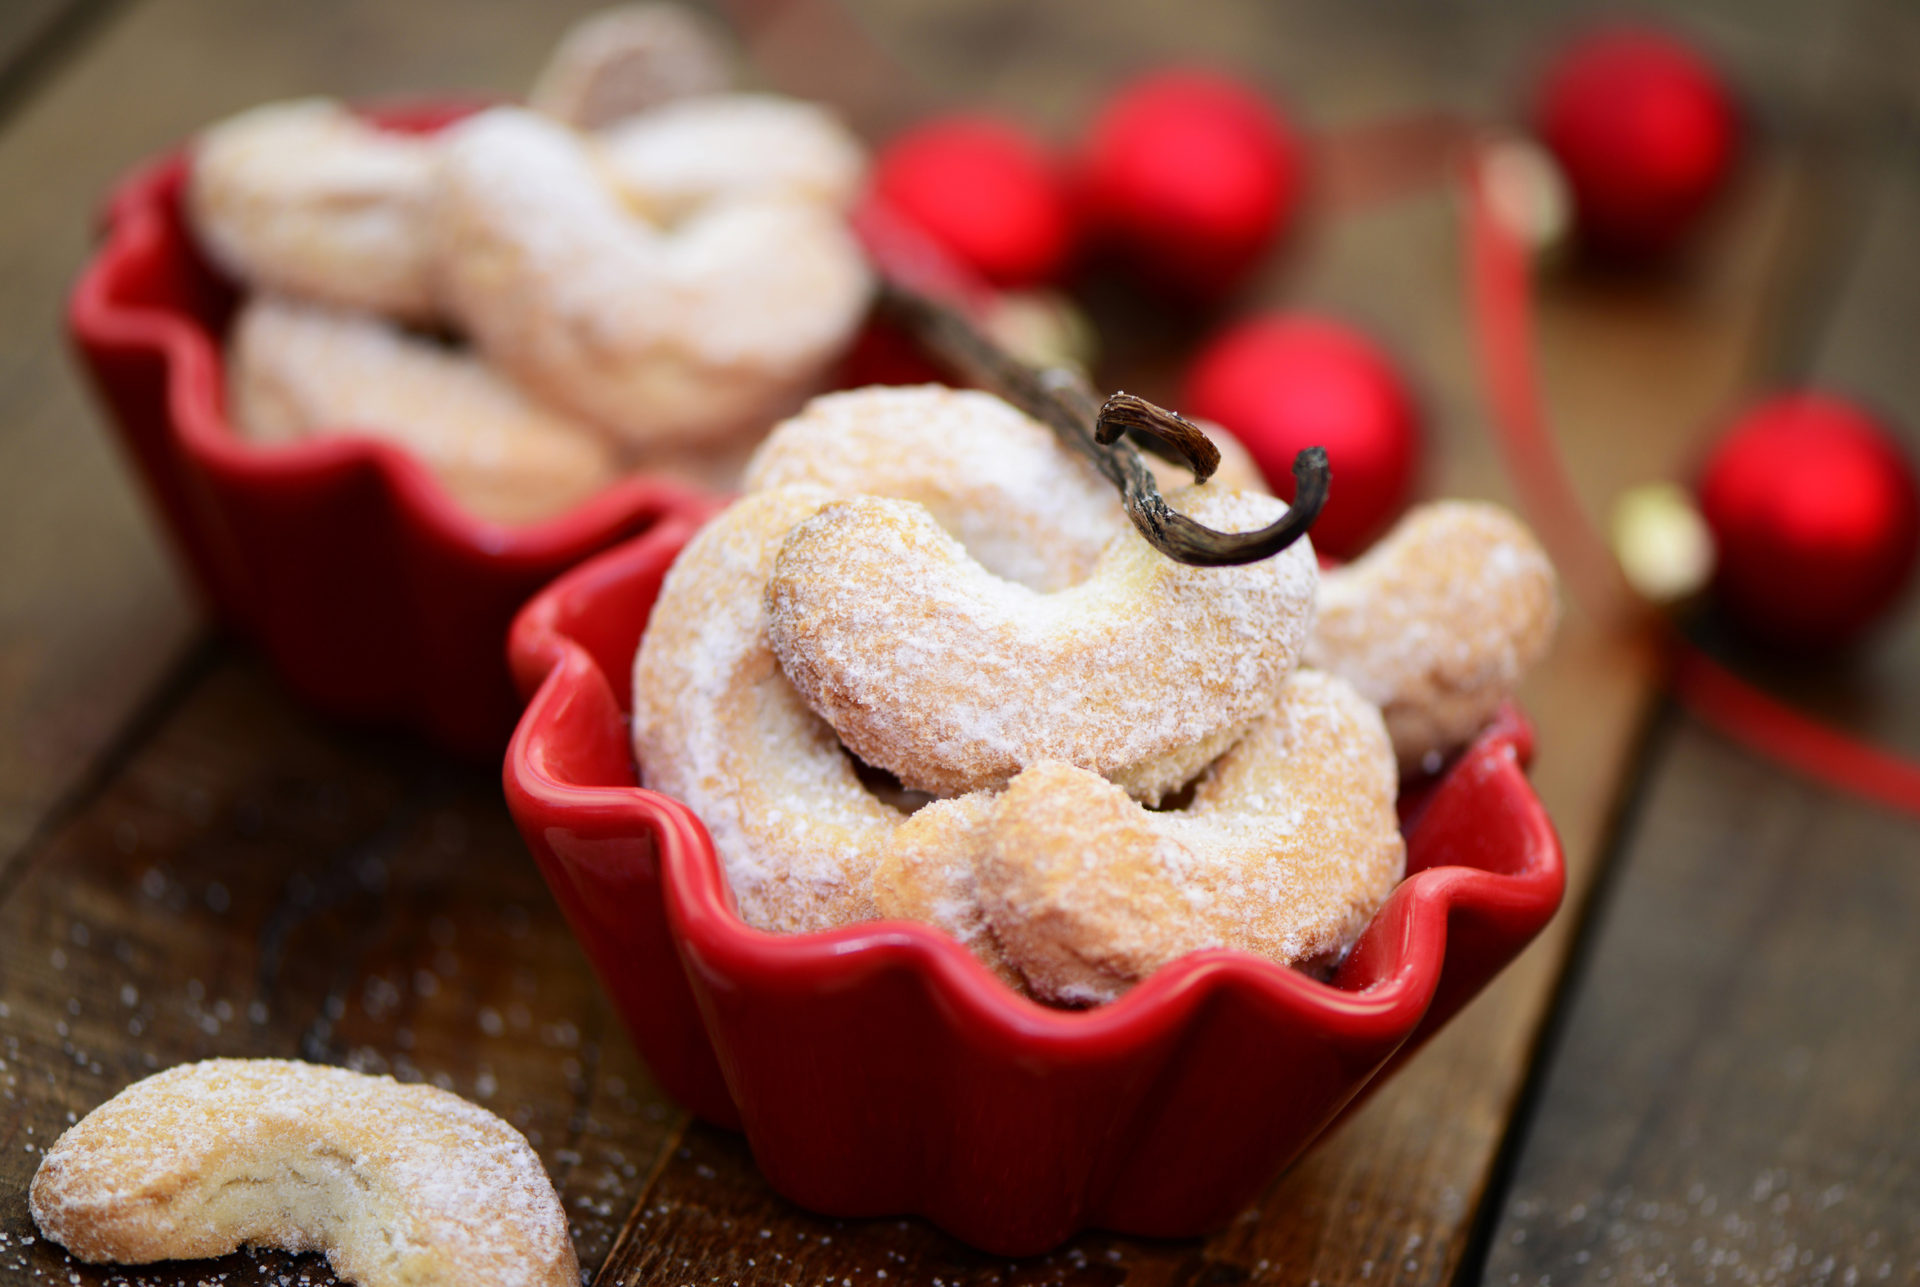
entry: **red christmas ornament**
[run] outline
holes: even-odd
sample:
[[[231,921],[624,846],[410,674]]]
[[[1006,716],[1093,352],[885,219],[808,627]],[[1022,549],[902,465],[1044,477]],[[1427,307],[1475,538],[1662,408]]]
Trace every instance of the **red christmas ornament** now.
[[[1416,408],[1392,362],[1371,340],[1346,326],[1306,316],[1269,314],[1236,323],[1207,343],[1189,374],[1183,408],[1192,415],[1217,421],[1246,445],[1272,486],[1283,496],[1292,496],[1292,468],[1296,452],[1315,444],[1326,448],[1332,473],[1331,497],[1311,531],[1316,550],[1345,559],[1357,555],[1403,507],[1413,485],[1420,448]]]
[[[994,284],[1012,288],[1040,285],[1058,277],[1071,251],[1071,201],[1064,178],[1046,149],[1015,126],[987,118],[956,115],[927,123],[896,137],[881,151],[876,164],[874,188],[884,202]]]
[[[1731,614],[1769,643],[1801,651],[1835,648],[1850,641],[1882,615],[1908,582],[1920,547],[1920,496],[1912,465],[1882,425],[1858,407],[1831,394],[1798,393],[1775,397],[1744,414],[1710,454],[1699,481],[1700,504],[1718,547],[1714,591]]]
[[[1280,112],[1263,97],[1229,77],[1206,71],[1167,71],[1138,80],[1110,99],[1087,136],[1079,164],[1081,213],[1095,242],[1114,258],[1160,286],[1203,300],[1218,297],[1240,284],[1268,252],[1291,219],[1301,185],[1301,149]]]
[[[1649,258],[1671,250],[1690,231],[1729,177],[1738,144],[1739,121],[1731,95],[1712,67],[1687,45],[1664,33],[1644,28],[1623,28],[1595,33],[1567,47],[1543,77],[1533,113],[1535,131],[1559,161],[1571,188],[1581,237],[1594,250],[1621,257]]]
[[[890,320],[878,317],[869,319],[857,335],[828,381],[830,388],[849,389],[877,385],[910,385],[951,382],[951,376],[927,356],[915,339]]]

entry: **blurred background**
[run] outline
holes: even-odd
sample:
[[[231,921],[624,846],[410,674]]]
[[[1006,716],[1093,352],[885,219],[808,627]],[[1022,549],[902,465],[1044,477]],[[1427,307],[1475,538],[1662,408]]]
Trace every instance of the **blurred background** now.
[[[1693,48],[1724,78],[1744,128],[1737,167],[1678,248],[1647,263],[1595,262],[1567,229],[1539,241],[1535,347],[1549,424],[1593,539],[1606,540],[1620,498],[1650,483],[1690,484],[1741,408],[1780,389],[1827,388],[1868,407],[1910,460],[1920,453],[1920,76],[1920,9],[1904,0],[1666,4],[933,0],[741,0],[709,10],[737,34],[758,85],[830,104],[876,148],[944,113],[990,114],[1027,132],[1065,168],[1110,96],[1146,72],[1193,65],[1232,75],[1270,102],[1302,143],[1303,178],[1286,232],[1231,287],[1196,305],[1100,270],[1051,281],[1098,334],[1095,380],[1181,407],[1195,359],[1222,327],[1264,309],[1302,310],[1356,327],[1388,354],[1419,411],[1416,496],[1484,496],[1524,507],[1488,409],[1472,320],[1462,181],[1446,157],[1460,130],[1519,136],[1531,126],[1541,77],[1559,51],[1599,25],[1652,24]],[[1667,702],[1656,637],[1575,599],[1558,653],[1526,693],[1544,748],[1535,774],[1569,851],[1569,903],[1545,939],[1430,1050],[1233,1230],[1200,1248],[1096,1238],[1009,1277],[930,1232],[876,1233],[841,1266],[898,1263],[954,1281],[1785,1282],[1920,1281],[1920,1025],[1914,1024],[1920,839],[1910,817],[1784,767]],[[355,101],[525,94],[562,32],[595,4],[241,0],[3,0],[0,10],[0,845],[0,895],[55,879],[32,859],[229,655],[207,652],[204,618],[69,357],[61,311],[114,181],[217,118],[262,101],[322,94]],[[1920,758],[1920,611],[1897,599],[1852,648],[1787,655],[1710,604],[1683,618],[1692,638],[1764,691],[1858,742]],[[658,1173],[687,1214],[663,1244],[738,1274],[721,1220],[805,1220],[757,1192],[744,1149],[696,1129]],[[603,1253],[640,1184],[610,1164],[582,1256]],[[462,786],[473,812],[497,807],[484,773]],[[498,863],[527,861],[497,819],[498,843]],[[271,696],[245,705],[292,727]],[[552,969],[585,973],[569,946]]]
[[[1916,420],[1897,354],[1918,303],[1890,285],[1836,320],[1833,299],[1912,222],[1915,21],[1901,3],[1615,6],[1592,4],[1204,4],[798,3],[722,5],[763,85],[830,103],[876,144],[930,115],[958,111],[998,114],[1067,154],[1108,95],[1139,74],[1176,63],[1217,67],[1269,96],[1316,149],[1300,212],[1279,247],[1211,320],[1123,306],[1093,292],[1109,364],[1149,395],[1170,399],[1208,323],[1258,305],[1316,309],[1363,326],[1392,352],[1427,411],[1421,489],[1432,495],[1490,486],[1462,296],[1454,193],[1444,185],[1328,218],[1315,208],[1316,186],[1354,150],[1341,142],[1380,123],[1447,111],[1497,125],[1523,125],[1541,68],[1567,42],[1595,23],[1647,18],[1692,43],[1725,73],[1751,131],[1746,161],[1697,244],[1706,248],[1653,280],[1563,276],[1554,289],[1583,293],[1597,316],[1648,315],[1638,351],[1585,384],[1545,346],[1548,386],[1583,497],[1602,516],[1620,488],[1689,457],[1612,469],[1581,454],[1607,440],[1608,392],[1633,379],[1658,380],[1673,308],[1704,307],[1734,274],[1766,274],[1774,295],[1759,349],[1743,354],[1753,391],[1818,378],[1885,407],[1895,425]],[[303,5],[15,0],[0,11],[0,106],[5,115],[7,360],[0,470],[39,481],[0,517],[0,549],[59,548],[62,573],[37,591],[18,578],[14,595],[41,593],[71,603],[72,627],[19,650],[3,699],[22,704],[52,700],[31,677],[35,651],[94,653],[124,631],[177,642],[191,619],[100,437],[75,430],[88,417],[52,324],[91,238],[92,215],[115,177],[209,122],[255,102],[319,93],[364,101],[446,93],[523,94],[562,32],[592,5]],[[117,663],[80,683],[60,721],[0,750],[6,783],[41,780],[101,732],[122,699],[152,678]],[[1713,253],[1770,201],[1788,225],[1764,264]],[[1696,396],[1676,387],[1673,423],[1705,437],[1730,413],[1728,380]],[[1861,699],[1847,713],[1872,723],[1879,701]]]

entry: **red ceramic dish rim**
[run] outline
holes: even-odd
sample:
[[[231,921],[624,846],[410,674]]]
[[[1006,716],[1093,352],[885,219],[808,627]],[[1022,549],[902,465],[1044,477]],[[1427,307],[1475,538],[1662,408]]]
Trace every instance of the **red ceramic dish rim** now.
[[[115,189],[105,208],[102,245],[84,268],[68,302],[73,334],[92,344],[148,349],[163,354],[169,419],[187,456],[223,475],[268,488],[288,479],[344,474],[371,467],[399,504],[436,543],[491,563],[537,565],[572,559],[602,546],[638,513],[658,507],[662,491],[695,496],[689,488],[639,474],[625,477],[562,514],[527,524],[502,524],[477,517],[459,505],[422,461],[392,444],[343,432],[291,444],[257,445],[243,440],[224,413],[224,366],[215,338],[195,319],[165,307],[127,302],[125,280],[136,264],[160,253],[168,188],[178,183],[187,163],[184,146],[137,167]],[[436,129],[487,104],[479,99],[439,101],[368,108],[366,114],[388,128],[411,131]]]
[[[1372,943],[1391,965],[1373,985],[1350,991],[1240,951],[1216,949],[1194,953],[1161,969],[1115,1002],[1087,1010],[1052,1009],[1011,991],[953,938],[927,924],[881,920],[805,935],[774,934],[750,927],[735,914],[722,869],[705,828],[685,803],[639,786],[597,786],[568,782],[551,768],[547,745],[566,736],[564,715],[597,679],[620,691],[626,676],[606,676],[584,646],[564,632],[562,602],[601,595],[645,561],[671,559],[685,533],[661,530],[586,561],[531,600],[514,624],[509,647],[524,690],[539,685],[508,748],[507,786],[557,813],[591,821],[594,832],[653,833],[668,920],[683,949],[731,977],[761,980],[771,990],[807,991],[850,986],[870,973],[905,965],[930,978],[940,1003],[954,1010],[975,1037],[1013,1053],[1101,1057],[1180,1028],[1209,997],[1225,988],[1252,994],[1273,1010],[1311,1019],[1320,1031],[1356,1042],[1395,1042],[1412,1033],[1435,995],[1445,957],[1448,919],[1452,912],[1557,903],[1563,879],[1557,836],[1519,766],[1530,745],[1530,731],[1517,720],[1484,736],[1465,758],[1484,757],[1484,771],[1511,774],[1528,841],[1524,866],[1509,874],[1461,866],[1431,867],[1408,875],[1387,905],[1406,899],[1403,916],[1377,916],[1362,942],[1397,930],[1397,941]]]

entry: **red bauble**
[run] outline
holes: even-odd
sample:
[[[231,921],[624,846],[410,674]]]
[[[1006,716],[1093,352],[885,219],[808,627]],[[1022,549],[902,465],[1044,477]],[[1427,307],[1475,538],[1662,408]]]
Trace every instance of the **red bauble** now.
[[[1702,512],[1716,539],[1715,593],[1728,612],[1767,642],[1799,651],[1843,646],[1878,619],[1906,587],[1920,549],[1920,502],[1913,467],[1887,431],[1859,407],[1832,395],[1797,393],[1774,398],[1745,413],[1715,448],[1702,471],[1699,487]]]
[[[879,153],[874,176],[875,191],[891,209],[911,222],[995,285],[1013,288],[1037,286],[1058,278],[1072,249],[1071,198],[1062,172],[1043,146],[1016,127],[988,117],[954,116],[932,121],[897,136]]]
[[[887,317],[872,317],[860,330],[828,380],[829,388],[850,389],[876,385],[911,385],[952,382],[950,374],[928,357],[915,338]]]
[[[1626,28],[1595,33],[1565,48],[1542,80],[1534,108],[1534,130],[1559,161],[1572,191],[1582,241],[1602,253],[1631,258],[1658,257],[1684,238],[1729,178],[1738,144],[1739,122],[1732,96],[1712,67],[1697,53],[1668,34],[1642,28]]]
[[[1370,339],[1341,324],[1305,316],[1269,314],[1235,323],[1206,344],[1189,375],[1183,411],[1218,422],[1245,444],[1279,495],[1292,497],[1295,453],[1313,444],[1326,447],[1332,472],[1331,498],[1311,531],[1316,550],[1342,558],[1355,557],[1401,509],[1412,489],[1419,452],[1418,420],[1414,403],[1392,362]]]
[[[1212,299],[1239,285],[1266,255],[1291,218],[1298,197],[1302,166],[1299,144],[1278,110],[1262,96],[1217,72],[1165,71],[1136,81],[1107,102],[1085,141],[1079,168],[1081,214],[1095,243],[1113,258],[1162,287],[1200,299]]]

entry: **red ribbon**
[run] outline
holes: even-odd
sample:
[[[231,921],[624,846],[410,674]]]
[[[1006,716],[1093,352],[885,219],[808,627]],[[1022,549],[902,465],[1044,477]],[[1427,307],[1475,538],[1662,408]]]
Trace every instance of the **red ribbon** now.
[[[1618,619],[1623,604],[1634,604],[1608,546],[1582,508],[1546,419],[1534,362],[1530,250],[1497,207],[1487,186],[1483,144],[1467,150],[1468,229],[1467,234],[1468,278],[1482,377],[1505,465],[1540,536],[1553,553],[1575,597],[1602,621]],[[1810,719],[1748,683],[1663,624],[1670,660],[1668,681],[1673,693],[1694,715],[1738,743],[1835,788],[1920,816],[1920,766]]]
[[[1535,361],[1531,251],[1495,202],[1483,166],[1487,143],[1456,117],[1435,116],[1380,128],[1324,149],[1351,162],[1334,209],[1352,208],[1392,199],[1439,177],[1430,157],[1456,149],[1466,158],[1468,280],[1480,370],[1504,465],[1575,598],[1602,623],[1639,620],[1664,633],[1670,691],[1696,716],[1734,741],[1814,779],[1920,817],[1920,766],[1810,719],[1753,686],[1684,639],[1631,590],[1573,486],[1546,415]],[[995,293],[913,226],[875,200],[856,213],[855,224],[876,259],[918,286],[981,307]],[[1416,166],[1406,160],[1411,152],[1426,158]],[[1433,145],[1411,149],[1410,139]]]

